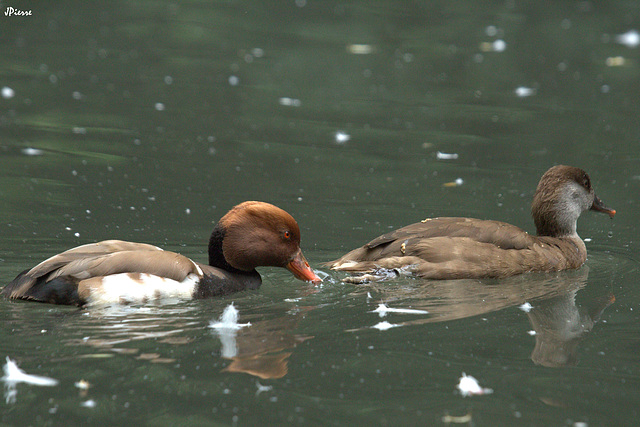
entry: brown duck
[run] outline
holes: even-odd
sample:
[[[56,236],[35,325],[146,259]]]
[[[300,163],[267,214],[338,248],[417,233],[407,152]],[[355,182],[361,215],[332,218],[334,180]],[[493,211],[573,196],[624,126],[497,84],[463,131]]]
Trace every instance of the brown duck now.
[[[209,265],[200,264],[182,255],[147,244],[113,240],[79,246],[58,254],[19,274],[2,292],[4,297],[59,304],[83,305],[87,304],[144,302],[163,297],[194,298],[207,298],[249,289],[257,289],[261,284],[261,278],[255,268],[259,266],[285,267],[299,279],[318,283],[320,280],[310,267],[300,248],[300,233],[298,225],[291,215],[276,206],[262,202],[249,201],[239,204],[222,217],[212,232],[209,242]]]
[[[533,236],[515,226],[503,222],[466,218],[434,218],[404,227],[383,235],[327,264],[331,269],[349,272],[370,273],[347,281],[361,282],[382,277],[370,274],[386,270],[397,270],[406,271],[428,279],[493,278],[506,277],[527,272],[547,272],[578,268],[585,262],[587,253],[585,244],[577,233],[575,223],[583,211],[592,210],[608,213],[612,219],[616,211],[606,207],[595,194],[587,173],[576,167],[560,165],[551,168],[542,176],[533,198],[532,213],[538,236]]]

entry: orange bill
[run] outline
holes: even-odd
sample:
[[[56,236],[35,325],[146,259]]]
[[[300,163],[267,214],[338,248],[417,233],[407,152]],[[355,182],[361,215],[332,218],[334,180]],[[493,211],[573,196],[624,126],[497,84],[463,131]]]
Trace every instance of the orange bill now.
[[[301,250],[298,250],[296,253],[286,266],[287,269],[297,278],[304,281],[309,281],[316,284],[322,281],[314,272],[309,265]]]
[[[612,218],[615,216],[616,212],[615,210],[608,207],[596,196],[594,196],[594,201],[591,210],[597,211],[601,212],[606,213]]]

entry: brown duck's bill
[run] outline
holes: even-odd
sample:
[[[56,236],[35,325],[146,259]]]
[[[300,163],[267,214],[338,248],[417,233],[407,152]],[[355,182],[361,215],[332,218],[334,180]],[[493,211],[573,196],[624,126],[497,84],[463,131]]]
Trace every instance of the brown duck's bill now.
[[[309,265],[303,254],[301,250],[298,251],[285,267],[297,278],[304,281],[309,281],[315,284],[319,283],[322,281],[314,272]]]
[[[616,212],[615,210],[608,207],[596,196],[594,196],[594,201],[592,205],[591,210],[606,213],[612,218],[615,216]]]

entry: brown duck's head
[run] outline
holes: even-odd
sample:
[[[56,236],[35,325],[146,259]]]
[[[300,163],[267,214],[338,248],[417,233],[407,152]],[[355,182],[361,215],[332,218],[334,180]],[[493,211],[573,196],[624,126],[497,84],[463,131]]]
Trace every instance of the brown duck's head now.
[[[227,263],[234,268],[243,271],[252,271],[259,266],[271,266],[287,268],[296,277],[302,280],[317,283],[322,280],[311,269],[300,248],[300,231],[298,225],[292,216],[285,211],[269,203],[253,201],[248,201],[237,205],[221,218],[216,228],[222,230],[223,237],[222,244],[222,253]]]
[[[608,213],[612,219],[616,211],[605,206],[601,200],[596,196],[587,173],[581,169],[575,167],[559,165],[549,169],[541,178],[534,195],[531,209],[538,235],[558,237],[576,234],[576,223],[581,213],[587,210],[593,210]]]

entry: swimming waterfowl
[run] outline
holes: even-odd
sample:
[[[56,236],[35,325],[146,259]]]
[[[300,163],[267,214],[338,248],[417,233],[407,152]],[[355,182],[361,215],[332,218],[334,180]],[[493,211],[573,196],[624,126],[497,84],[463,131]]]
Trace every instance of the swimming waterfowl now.
[[[547,272],[578,268],[585,262],[587,254],[586,247],[576,230],[578,216],[587,209],[608,213],[612,219],[616,211],[605,206],[595,194],[587,172],[575,167],[559,165],[549,169],[541,178],[534,195],[531,210],[537,232],[536,237],[515,226],[503,222],[468,218],[456,218],[446,217],[427,219],[380,236],[361,247],[326,265],[332,269],[341,271],[367,274],[353,278],[346,281],[359,282],[380,278],[374,273],[387,270],[406,271],[428,279],[493,278],[500,278],[528,272]]]
[[[322,281],[311,269],[300,248],[300,230],[294,218],[284,210],[264,202],[248,201],[234,207],[222,217],[212,232],[208,246],[209,265],[201,264],[175,252],[165,251],[153,245],[115,240],[109,240],[73,248],[54,256],[20,274],[0,292],[4,297],[59,304],[79,305],[102,303],[123,303],[144,302],[161,297],[202,298],[218,296],[249,289],[257,289],[261,284],[261,277],[255,268],[259,266],[285,267],[298,279],[316,283]]]

